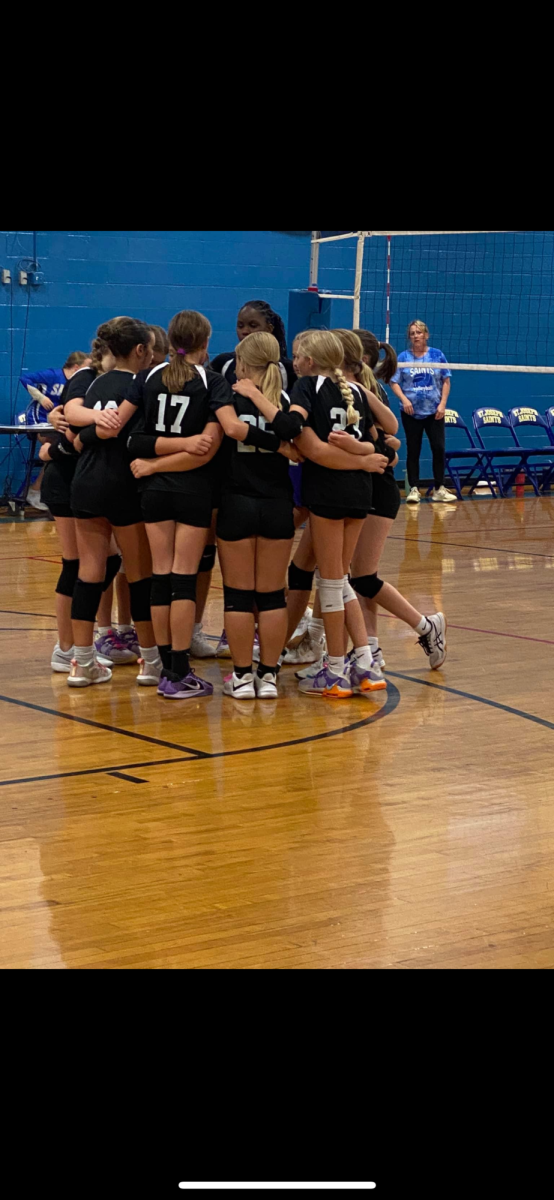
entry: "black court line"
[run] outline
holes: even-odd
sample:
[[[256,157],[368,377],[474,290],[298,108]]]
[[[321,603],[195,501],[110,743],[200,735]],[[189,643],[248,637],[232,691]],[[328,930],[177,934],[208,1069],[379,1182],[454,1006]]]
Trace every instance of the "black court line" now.
[[[526,551],[517,551],[512,549],[484,546],[461,544],[439,541],[433,539],[411,538],[404,538],[391,535],[388,540],[394,540],[412,544],[428,544],[436,546],[443,546],[458,549],[465,549],[477,551],[482,551],[484,550],[499,553],[511,554],[512,556],[531,557],[554,558],[554,554],[541,554],[536,552]]]
[[[193,755],[198,758],[210,757],[203,752],[195,750],[177,743],[171,742],[95,721],[91,719],[77,716],[43,706],[9,697],[0,694],[0,701],[20,707],[40,712],[40,713],[56,717],[105,731],[114,733],[151,744]]]
[[[50,619],[56,619],[55,614],[45,614],[32,612],[28,612],[19,610],[6,610],[0,609],[0,614],[9,615],[22,615],[30,617],[36,617]]]
[[[146,780],[129,775],[116,770],[117,771],[108,771],[107,774],[114,778],[120,779],[129,782],[136,784],[144,784],[148,782]]]
[[[192,751],[187,758],[176,758],[124,764],[120,766],[105,767],[6,780],[0,780],[0,787],[86,776],[117,773],[135,769],[155,767],[163,765],[180,764],[193,761],[200,762],[213,759],[258,753],[276,749],[289,748],[312,742],[316,742],[350,733],[375,723],[391,713],[398,707],[401,697],[399,691],[394,685],[390,685],[387,691],[387,700],[381,709],[361,721],[326,732],[275,744],[247,747],[237,750],[208,753]]]
[[[53,629],[33,627],[0,627],[0,632],[29,632],[58,633],[58,629]]]
[[[545,719],[507,705],[479,696],[430,681],[417,678],[401,673],[387,671],[387,675],[438,690],[464,698],[504,712],[510,715],[514,715],[543,727],[554,730],[554,723]]]

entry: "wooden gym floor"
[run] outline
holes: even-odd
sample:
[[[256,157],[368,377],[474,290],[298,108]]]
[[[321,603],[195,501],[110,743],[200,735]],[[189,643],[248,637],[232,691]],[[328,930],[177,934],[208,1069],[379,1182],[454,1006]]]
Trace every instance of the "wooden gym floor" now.
[[[443,671],[432,674],[411,630],[384,616],[380,631],[388,665],[389,692],[338,704],[299,696],[291,667],[282,672],[282,700],[240,705],[217,694],[207,701],[171,704],[134,685],[135,668],[118,668],[110,686],[70,693],[64,676],[51,675],[48,662],[55,637],[53,591],[60,566],[54,524],[38,519],[0,522],[0,740],[0,966],[7,968],[553,968],[554,960],[552,866],[554,846],[554,605],[554,499],[528,499],[402,509],[381,572],[425,612],[443,608],[450,620],[450,655]],[[221,581],[217,571],[206,626],[215,635],[221,628]],[[219,686],[229,664],[212,662],[205,667],[208,678]]]

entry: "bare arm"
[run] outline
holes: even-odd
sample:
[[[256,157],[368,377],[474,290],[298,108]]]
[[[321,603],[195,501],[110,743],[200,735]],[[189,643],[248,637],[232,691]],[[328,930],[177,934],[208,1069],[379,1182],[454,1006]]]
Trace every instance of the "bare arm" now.
[[[398,421],[395,415],[390,408],[386,405],[372,392],[365,388],[363,388],[373,415],[377,424],[382,428],[385,433],[395,435],[398,430]]]
[[[156,473],[190,471],[206,465],[212,460],[219,449],[223,438],[223,431],[217,427],[213,434],[213,441],[209,451],[203,455],[193,454],[186,452],[177,453],[147,460],[141,459],[135,459],[131,464],[131,469],[136,478],[144,477]]]
[[[355,455],[334,445],[322,442],[311,428],[305,428],[299,438],[294,441],[303,456],[320,465],[335,470],[363,470],[370,472],[383,473],[388,461],[381,455],[368,453]]]
[[[244,442],[247,438],[250,426],[247,422],[241,421],[237,415],[233,406],[229,404],[218,409],[218,420],[227,436],[240,442]]]
[[[74,398],[65,405],[65,416],[69,424],[78,427],[86,427],[94,424],[99,425],[102,417],[102,427],[111,428],[119,432],[121,427],[118,409],[95,410],[84,407],[84,398]]]

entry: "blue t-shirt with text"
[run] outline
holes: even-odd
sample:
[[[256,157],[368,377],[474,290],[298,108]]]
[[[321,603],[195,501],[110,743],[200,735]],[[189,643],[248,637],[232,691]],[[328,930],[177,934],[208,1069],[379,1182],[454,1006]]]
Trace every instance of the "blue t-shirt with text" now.
[[[423,364],[433,364],[448,363],[445,355],[439,349],[429,348],[424,356],[415,360],[412,350],[400,353],[398,369],[391,382],[399,384],[406,397],[410,400],[414,409],[414,417],[423,419],[436,413],[441,400],[444,381],[451,376],[451,370],[428,366],[402,368],[402,362],[417,362]]]

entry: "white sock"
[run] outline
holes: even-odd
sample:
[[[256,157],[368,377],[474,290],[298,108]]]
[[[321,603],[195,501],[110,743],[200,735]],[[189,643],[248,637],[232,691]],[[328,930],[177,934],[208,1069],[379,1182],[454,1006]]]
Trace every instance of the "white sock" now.
[[[344,656],[336,657],[328,655],[328,665],[331,672],[336,675],[341,676],[344,674],[345,664],[345,660]]]
[[[376,637],[368,637],[368,645],[372,651],[374,656],[379,647],[379,639]]]
[[[416,627],[415,631],[421,636],[426,635],[430,633],[432,628],[432,624],[427,617],[423,616],[420,622]]]
[[[354,651],[356,662],[363,670],[371,670],[372,660],[372,654],[369,645],[355,648]]]
[[[158,664],[159,658],[159,653],[157,645],[150,648],[144,648],[140,647],[140,656],[145,662],[151,665]]]
[[[122,634],[129,633],[133,633],[135,628],[131,625],[123,624],[118,623],[115,627],[118,633]]]
[[[309,620],[308,629],[311,640],[317,642],[322,642],[325,635],[324,623],[322,619],[314,618],[313,617]]]
[[[102,637],[106,636],[111,632],[111,628],[110,626],[106,627],[101,627],[99,625],[97,631],[99,636]]]
[[[94,662],[95,657],[94,654],[94,648],[92,645],[88,647],[83,647],[75,646],[75,659],[80,665],[87,666]]]

